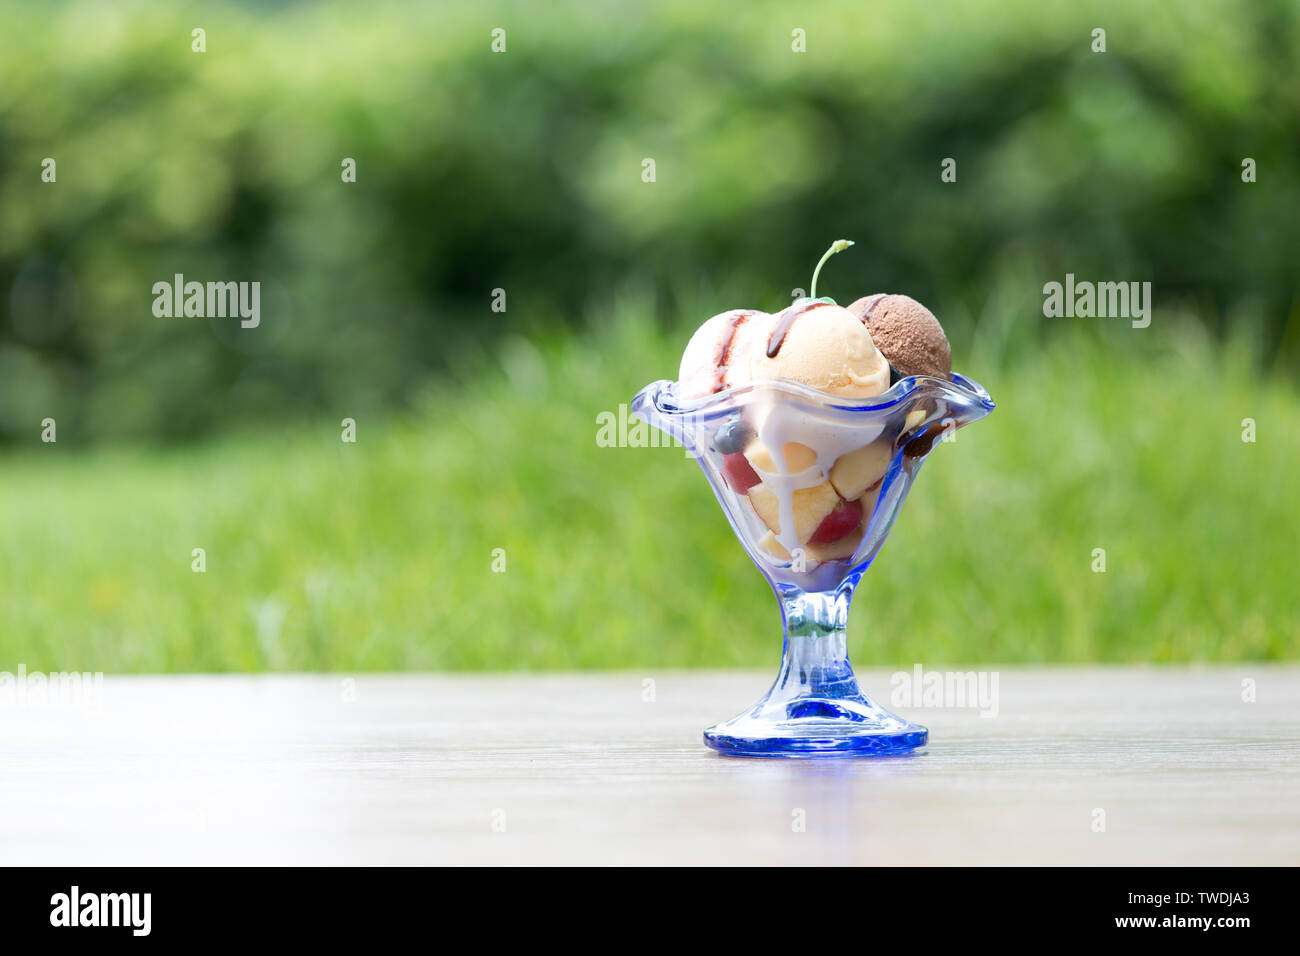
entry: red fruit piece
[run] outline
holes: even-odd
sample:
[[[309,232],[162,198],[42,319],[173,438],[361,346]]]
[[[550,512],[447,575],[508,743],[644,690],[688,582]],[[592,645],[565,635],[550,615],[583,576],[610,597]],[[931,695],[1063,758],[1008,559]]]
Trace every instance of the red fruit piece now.
[[[861,522],[863,515],[862,505],[859,500],[841,502],[823,520],[809,540],[813,544],[828,544],[838,540],[853,532]]]
[[[761,480],[745,456],[742,452],[735,452],[724,456],[722,470],[726,482],[736,493],[745,494],[752,487],[761,483]]]

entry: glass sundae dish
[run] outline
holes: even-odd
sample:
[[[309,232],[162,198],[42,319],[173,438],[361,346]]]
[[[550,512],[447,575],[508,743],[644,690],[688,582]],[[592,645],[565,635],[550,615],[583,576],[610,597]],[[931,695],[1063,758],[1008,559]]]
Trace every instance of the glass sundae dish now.
[[[928,730],[881,709],[861,692],[848,659],[845,625],[853,592],[887,537],[924,459],[949,431],[986,416],[994,407],[986,391],[971,379],[951,373],[948,343],[938,322],[924,307],[907,297],[878,295],[861,299],[845,310],[828,299],[801,299],[777,315],[745,310],[724,313],[705,322],[687,347],[678,381],[652,382],[633,399],[632,412],[682,442],[702,468],[735,533],[776,594],[783,614],[784,648],[780,672],[768,695],[743,713],[704,732],[707,745],[721,752],[740,755],[794,756],[898,754],[925,745]],[[831,247],[817,271],[831,254],[852,244],[842,240]]]

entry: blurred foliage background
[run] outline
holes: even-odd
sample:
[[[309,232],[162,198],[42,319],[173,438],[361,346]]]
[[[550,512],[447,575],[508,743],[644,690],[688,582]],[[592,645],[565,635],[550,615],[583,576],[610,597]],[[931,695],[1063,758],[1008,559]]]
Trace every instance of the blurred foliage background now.
[[[1300,527],[1291,487],[1300,423],[1293,376],[1300,361],[1300,3],[1034,2],[735,4],[661,0],[648,3],[0,4],[0,653],[48,669],[637,666],[771,662],[775,614],[699,478],[672,451],[595,448],[595,416],[676,367],[676,354],[699,321],[728,307],[780,308],[834,237],[859,243],[827,267],[822,288],[845,302],[872,291],[904,291],[931,305],[949,330],[958,366],[986,384],[1002,407],[974,430],[965,471],[922,481],[864,590],[907,624],[855,652],[870,661],[1237,659],[1295,657],[1300,630],[1290,553]],[[1156,319],[1140,332],[1121,320],[1043,319],[1041,286],[1070,272],[1080,279],[1152,281]],[[152,286],[179,273],[193,280],[260,280],[262,322],[154,317]],[[1091,549],[1115,541],[1131,558],[1101,577],[1087,572]],[[224,540],[204,577],[188,570],[198,540]],[[694,516],[687,558],[665,520],[674,509]],[[916,580],[942,580],[942,600],[914,603]],[[360,443],[339,449],[338,421],[359,420]],[[515,556],[505,576],[487,572],[493,547]],[[1239,441],[1246,416],[1261,421],[1258,446]],[[58,446],[39,443],[45,417],[58,421]],[[940,182],[943,158],[957,159],[957,182]],[[43,158],[57,160],[57,183],[41,182]],[[356,159],[357,183],[340,181],[343,158]],[[191,52],[192,28],[206,30],[206,53]],[[506,29],[506,53],[491,52],[492,29]],[[1258,182],[1242,182],[1243,158],[1256,161]]]

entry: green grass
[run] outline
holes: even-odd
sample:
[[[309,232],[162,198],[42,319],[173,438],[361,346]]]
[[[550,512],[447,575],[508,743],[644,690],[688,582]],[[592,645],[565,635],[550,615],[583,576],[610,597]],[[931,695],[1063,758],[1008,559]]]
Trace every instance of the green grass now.
[[[340,443],[338,414],[285,432],[249,432],[188,449],[80,449],[60,443],[11,452],[0,460],[0,670],[209,671],[278,669],[529,668],[641,668],[775,664],[779,639],[776,603],[734,539],[699,473],[677,448],[598,448],[596,420],[651,378],[671,376],[686,329],[663,333],[625,318],[638,309],[625,305],[603,328],[534,345],[511,339],[501,354],[463,360],[461,381],[429,392],[418,415],[359,421],[357,444]],[[1296,657],[1300,637],[1295,476],[1300,473],[1300,402],[1290,384],[1256,374],[1246,340],[1218,352],[1194,334],[1121,331],[1119,326],[1060,334],[1036,351],[1006,355],[991,329],[956,347],[960,367],[985,383],[1000,407],[929,458],[889,542],[864,580],[850,621],[852,653],[859,664],[1250,660]],[[1257,421],[1258,441],[1242,443],[1242,418]],[[207,573],[191,572],[191,551],[205,548]],[[1106,549],[1106,573],[1092,572],[1094,548]],[[491,569],[496,548],[505,549],[506,572]]]

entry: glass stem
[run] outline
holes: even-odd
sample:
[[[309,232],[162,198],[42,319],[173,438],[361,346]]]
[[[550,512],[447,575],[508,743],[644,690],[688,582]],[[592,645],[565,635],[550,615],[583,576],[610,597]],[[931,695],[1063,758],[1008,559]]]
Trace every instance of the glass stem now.
[[[861,695],[847,653],[846,621],[851,594],[848,590],[832,592],[807,593],[794,589],[783,589],[780,598],[783,613],[784,639],[782,668],[770,697],[787,700],[804,697],[847,698]]]

